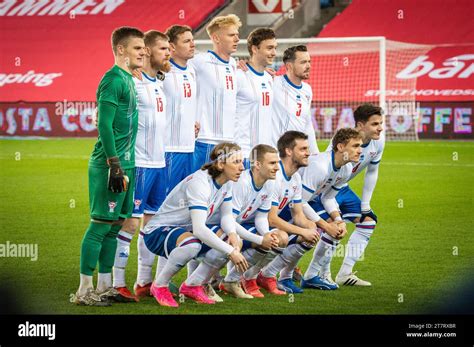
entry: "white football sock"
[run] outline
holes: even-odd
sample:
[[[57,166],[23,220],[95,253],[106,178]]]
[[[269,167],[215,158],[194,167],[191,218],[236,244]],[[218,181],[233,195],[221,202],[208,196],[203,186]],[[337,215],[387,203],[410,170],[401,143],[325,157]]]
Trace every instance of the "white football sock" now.
[[[113,286],[117,288],[118,287],[126,287],[125,276],[125,269],[128,262],[129,255],[130,249],[130,242],[132,241],[133,235],[125,231],[121,230],[117,236],[117,245],[114,264],[113,271]]]
[[[227,256],[223,253],[214,249],[210,249],[205,255],[203,260],[192,274],[185,281],[186,285],[191,286],[200,286],[209,283],[210,279],[226,264],[228,260]]]
[[[112,273],[100,273],[99,271],[98,275],[97,292],[102,292],[111,287],[112,287]]]
[[[152,277],[152,268],[156,255],[150,251],[148,249],[145,244],[142,233],[141,231],[137,241],[138,255],[138,263],[137,282],[141,287],[152,282],[153,278]]]
[[[188,262],[187,267],[187,277],[189,277],[196,269],[199,265],[199,261],[195,259],[192,259],[192,260]]]
[[[254,266],[267,255],[267,252],[262,250],[250,248],[241,253],[243,254],[249,265],[249,269]],[[238,282],[242,275],[230,261],[228,264],[228,269],[227,274],[224,280],[226,282]]]
[[[85,295],[87,291],[89,288],[93,288],[93,276],[86,275],[84,274],[80,274],[80,285],[76,295],[80,296]]]
[[[166,264],[167,262],[167,258],[160,256],[158,256],[157,265],[156,269],[155,278],[157,278]]]
[[[286,264],[281,270],[279,279],[281,280],[288,279],[292,279],[294,269],[299,261],[305,253],[311,250],[312,246],[306,243],[294,244],[288,246],[284,251],[281,256],[285,260]]]
[[[346,246],[346,252],[342,267],[339,272],[339,275],[350,275],[356,262],[360,259],[366,248],[376,225],[376,221],[367,221],[365,222],[356,224],[356,229],[352,234]]]
[[[340,241],[332,237],[326,233],[322,234],[319,242],[318,242],[314,251],[312,259],[309,266],[304,275],[304,279],[308,280],[318,275],[324,266],[330,263],[330,262],[339,242]]]
[[[201,248],[201,243],[189,243],[183,246],[174,248],[170,253],[167,260],[165,265],[155,280],[156,286],[161,287],[167,287],[173,276],[186,265],[188,261],[189,261],[197,256]]]

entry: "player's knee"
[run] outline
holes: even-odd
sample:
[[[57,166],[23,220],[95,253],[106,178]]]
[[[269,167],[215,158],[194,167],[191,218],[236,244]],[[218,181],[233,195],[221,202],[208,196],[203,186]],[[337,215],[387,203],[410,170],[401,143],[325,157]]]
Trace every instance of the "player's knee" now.
[[[122,225],[122,231],[124,231],[128,233],[133,235],[139,227],[140,223],[140,219],[132,217],[125,220]]]
[[[288,235],[287,233],[280,230],[279,230],[275,232],[278,239],[278,246],[281,248],[283,248],[287,246],[289,241],[288,239]]]

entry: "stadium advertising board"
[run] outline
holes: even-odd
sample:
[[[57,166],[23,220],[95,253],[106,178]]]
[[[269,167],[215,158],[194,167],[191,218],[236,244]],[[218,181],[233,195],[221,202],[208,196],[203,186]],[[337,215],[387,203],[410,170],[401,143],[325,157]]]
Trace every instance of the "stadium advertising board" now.
[[[1,136],[94,137],[98,134],[92,118],[95,102],[63,102],[54,103],[0,103],[0,132]],[[387,115],[385,126],[398,133],[402,134],[409,131],[417,121],[418,137],[423,138],[456,139],[474,139],[473,128],[473,103],[441,103],[430,102],[426,103],[418,103],[415,112],[418,116],[413,116],[400,112],[393,112]],[[354,126],[352,105],[342,106],[339,102],[337,106],[312,107],[313,123],[318,135],[324,137],[330,137],[338,128],[350,126]]]

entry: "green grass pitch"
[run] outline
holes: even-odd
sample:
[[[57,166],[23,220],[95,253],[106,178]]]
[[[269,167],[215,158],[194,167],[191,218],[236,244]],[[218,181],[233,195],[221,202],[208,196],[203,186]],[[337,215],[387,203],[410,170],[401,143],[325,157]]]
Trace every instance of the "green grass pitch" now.
[[[97,314],[377,314],[422,313],[438,305],[447,305],[457,298],[454,290],[461,287],[469,278],[467,274],[474,263],[474,235],[472,231],[474,148],[474,142],[423,141],[419,142],[388,142],[380,168],[378,182],[371,204],[380,219],[366,252],[364,260],[356,265],[360,277],[372,282],[373,286],[369,288],[344,287],[332,292],[307,290],[301,295],[278,297],[267,295],[264,299],[238,300],[224,295],[224,303],[213,305],[200,305],[187,301],[177,309],[162,308],[151,298],[132,304],[115,304],[111,307],[100,308],[78,307],[69,302],[69,294],[78,289],[80,244],[89,221],[88,206],[87,164],[95,139],[55,139],[51,140],[0,140],[0,176],[1,182],[0,243],[38,244],[38,261],[27,258],[0,257],[0,282],[14,289],[26,313]],[[128,285],[133,285],[137,270],[136,243],[134,239],[127,273]],[[334,276],[343,261],[340,253],[331,263]],[[360,193],[363,177],[359,177],[350,184],[356,192]],[[304,257],[300,265],[305,271],[312,253]],[[173,281],[179,284],[184,278],[185,272],[181,271]],[[318,147],[325,148],[326,142],[321,142]]]

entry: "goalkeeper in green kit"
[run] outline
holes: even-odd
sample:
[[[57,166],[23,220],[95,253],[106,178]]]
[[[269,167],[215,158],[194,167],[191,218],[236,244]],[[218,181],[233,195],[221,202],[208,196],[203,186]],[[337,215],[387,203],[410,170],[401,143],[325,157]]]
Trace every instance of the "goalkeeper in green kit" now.
[[[71,302],[79,305],[96,306],[109,306],[111,300],[120,301],[120,296],[112,286],[112,278],[111,273],[117,245],[116,237],[124,219],[130,217],[133,207],[133,196],[135,157],[135,145],[138,123],[137,97],[132,76],[133,69],[142,68],[145,54],[144,34],[139,29],[128,27],[121,27],[112,32],[112,46],[116,64],[104,74],[97,90],[98,124],[99,137],[90,159],[88,171],[89,183],[90,223],[82,241],[80,264],[80,285],[78,291],[71,296]],[[96,290],[94,290],[92,278],[97,264],[99,273]]]

